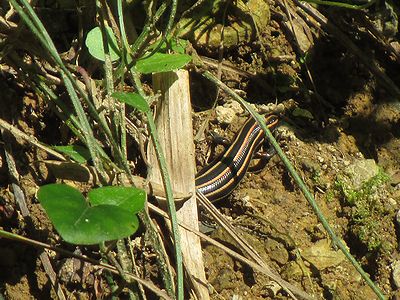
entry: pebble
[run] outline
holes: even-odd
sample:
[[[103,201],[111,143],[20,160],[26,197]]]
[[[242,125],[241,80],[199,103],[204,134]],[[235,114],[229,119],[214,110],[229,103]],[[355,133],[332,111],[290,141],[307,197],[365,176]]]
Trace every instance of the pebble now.
[[[235,114],[238,115],[242,114],[244,111],[242,107],[238,102],[234,101],[227,101],[223,106],[223,107],[232,109]]]
[[[361,159],[365,158],[364,157],[364,156],[361,152],[357,152],[356,154],[355,152],[355,157]]]
[[[236,113],[235,112],[232,108],[228,108],[223,106],[217,106],[215,110],[216,116],[217,121],[221,124],[231,124],[235,118],[236,117]]]
[[[392,278],[393,282],[397,289],[399,289],[400,287],[400,262],[398,259],[391,264],[392,272]]]
[[[339,265],[345,258],[344,254],[340,251],[335,251],[332,249],[330,241],[326,239],[323,239],[318,241],[310,247],[306,249],[301,252],[303,259],[307,261],[313,265],[313,266],[319,270],[323,270],[327,268]]]
[[[282,113],[285,109],[285,108],[284,104],[280,103],[276,105],[275,103],[267,103],[269,104],[265,104],[259,105],[258,109],[259,113],[264,114],[268,114],[273,113],[278,114]]]
[[[278,242],[272,239],[268,239],[265,245],[265,247],[267,252],[271,260],[272,260],[276,262],[281,266],[287,263],[289,258],[289,254],[288,253],[284,246]]]
[[[361,187],[364,182],[366,182],[378,174],[379,168],[373,159],[359,159],[354,162],[347,167],[344,171],[344,175],[345,175],[342,179],[353,189],[357,189]]]
[[[327,147],[327,151],[328,149],[331,153],[335,153],[337,151],[335,147],[331,145],[328,145]]]
[[[271,282],[267,283],[265,287],[268,293],[268,296],[274,298],[275,298],[278,293],[282,288],[278,283],[274,281],[269,281]]]
[[[300,280],[304,275],[308,275],[312,273],[309,269],[305,264],[307,262],[304,262],[304,265],[295,261],[290,261],[283,267],[282,274],[285,277],[291,280]]]

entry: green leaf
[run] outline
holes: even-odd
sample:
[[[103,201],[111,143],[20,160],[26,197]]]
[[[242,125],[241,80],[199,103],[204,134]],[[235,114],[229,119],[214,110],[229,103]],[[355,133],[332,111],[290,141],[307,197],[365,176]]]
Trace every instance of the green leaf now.
[[[132,234],[137,230],[139,223],[137,216],[131,211],[138,211],[140,204],[136,207],[131,206],[129,210],[125,209],[128,205],[121,200],[122,206],[108,204],[90,205],[79,191],[72,187],[62,184],[51,184],[40,187],[37,195],[40,202],[56,229],[64,240],[70,243],[87,245],[96,244],[101,242],[123,238]],[[138,193],[140,197],[138,201],[142,203],[143,199],[143,195]],[[118,193],[114,198],[119,198]]]
[[[67,146],[53,146],[53,150],[54,149],[65,154],[70,157],[77,162],[83,164],[87,162],[87,161],[91,159],[90,153],[88,149],[82,146],[76,145],[69,145]]]
[[[145,113],[146,113],[151,110],[147,102],[142,96],[137,93],[113,92],[112,96],[120,101],[129,105]]]
[[[172,52],[180,54],[184,54],[185,52],[185,50],[188,44],[188,41],[183,39],[181,39],[171,38],[170,40],[164,41],[159,50],[159,52],[165,53],[168,50],[172,50]],[[155,43],[150,46],[149,46],[148,50],[153,50],[157,45],[157,43]]]
[[[295,108],[292,113],[293,116],[296,117],[302,117],[311,120],[315,119],[314,118],[311,112],[308,110],[300,108]]]
[[[96,27],[88,32],[85,43],[88,49],[90,54],[97,59],[103,61],[105,60],[105,56],[103,44],[103,39],[100,27]],[[116,38],[111,28],[107,27],[106,28],[107,39],[110,57],[112,61],[117,61],[120,57],[120,52],[118,47]]]
[[[181,68],[191,61],[191,56],[184,54],[170,54],[157,53],[147,58],[138,60],[135,67],[136,67],[137,71],[145,74],[163,72],[171,71],[177,69]]]
[[[185,52],[185,50],[188,44],[187,40],[179,39],[175,39],[177,40],[171,40],[171,50],[176,53],[184,54]]]
[[[111,186],[103,187],[91,190],[88,194],[88,199],[92,205],[114,205],[124,209],[132,213],[136,213],[143,209],[146,198],[146,194],[144,190],[138,189],[133,187]]]

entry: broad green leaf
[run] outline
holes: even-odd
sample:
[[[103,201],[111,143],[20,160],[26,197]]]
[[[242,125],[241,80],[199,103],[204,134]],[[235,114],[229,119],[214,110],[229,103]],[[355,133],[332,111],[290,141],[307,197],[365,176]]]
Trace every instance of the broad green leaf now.
[[[311,112],[308,110],[300,108],[295,108],[292,113],[293,116],[296,117],[302,117],[308,119],[313,120],[314,118]]]
[[[69,145],[67,146],[53,146],[54,149],[65,154],[70,157],[77,162],[82,164],[87,162],[91,158],[90,153],[88,149],[82,146],[76,145]]]
[[[70,243],[87,245],[96,244],[105,241],[114,240],[126,237],[134,233],[137,229],[139,225],[137,216],[130,211],[115,205],[105,204],[92,206],[88,203],[80,192],[74,188],[63,184],[51,184],[40,187],[37,195],[40,202],[56,229],[64,240]]]
[[[105,56],[103,44],[103,39],[100,27],[96,27],[88,32],[85,43],[88,49],[90,54],[97,59],[103,61],[105,60]],[[106,28],[107,39],[110,57],[112,61],[117,61],[120,57],[120,52],[117,43],[116,37],[115,37],[111,28],[107,27]]]
[[[143,209],[146,198],[146,194],[144,190],[132,187],[112,186],[103,187],[91,190],[88,194],[88,198],[90,202],[93,206],[98,205],[114,205],[124,209],[132,213],[136,213]]]
[[[151,110],[147,102],[142,96],[137,93],[113,92],[112,96],[120,101],[129,105],[145,113]]]
[[[136,67],[137,71],[146,74],[162,72],[166,72],[182,68],[184,66],[191,60],[191,56],[184,54],[170,54],[157,53],[147,58],[138,60],[135,67]]]
[[[163,42],[163,43],[158,51],[164,53],[168,50],[172,50],[174,53],[183,54],[185,53],[185,50],[187,46],[188,42],[187,40],[181,39],[172,38],[167,41]],[[157,45],[157,43],[155,43],[149,47],[148,50],[153,50]]]
[[[175,52],[176,53],[184,54],[185,52],[185,50],[188,44],[187,40],[179,39],[175,40],[172,40],[171,43],[171,50]]]

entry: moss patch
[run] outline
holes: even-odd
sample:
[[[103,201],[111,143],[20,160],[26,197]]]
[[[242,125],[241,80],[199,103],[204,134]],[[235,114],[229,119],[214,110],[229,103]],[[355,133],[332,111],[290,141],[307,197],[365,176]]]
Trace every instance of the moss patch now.
[[[349,206],[351,208],[348,212],[350,218],[349,227],[350,233],[356,237],[361,243],[367,247],[368,251],[387,250],[392,248],[390,244],[386,242],[385,234],[386,230],[384,226],[392,217],[392,210],[386,204],[387,197],[386,184],[390,177],[381,170],[379,170],[378,174],[361,184],[360,188],[354,188],[339,177],[336,181],[335,187],[342,197],[345,206]]]

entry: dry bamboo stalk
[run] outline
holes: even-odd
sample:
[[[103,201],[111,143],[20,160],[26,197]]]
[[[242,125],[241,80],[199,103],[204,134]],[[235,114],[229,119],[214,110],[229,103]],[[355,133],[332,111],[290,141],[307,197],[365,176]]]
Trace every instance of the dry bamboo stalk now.
[[[198,229],[198,216],[194,182],[195,174],[195,166],[192,123],[192,116],[189,86],[189,76],[187,71],[183,70],[174,72],[162,73],[153,75],[153,85],[155,91],[161,91],[161,97],[156,110],[156,123],[162,148],[167,161],[169,174],[171,178],[172,189],[185,194],[190,194],[194,195],[182,205],[177,212],[178,221]],[[191,279],[195,295],[200,299],[209,299],[209,295],[206,283],[200,240],[196,235],[180,227],[183,260]],[[162,184],[161,176],[157,166],[158,165],[153,146],[149,145],[149,156],[148,161],[153,168],[149,176],[149,181]]]

